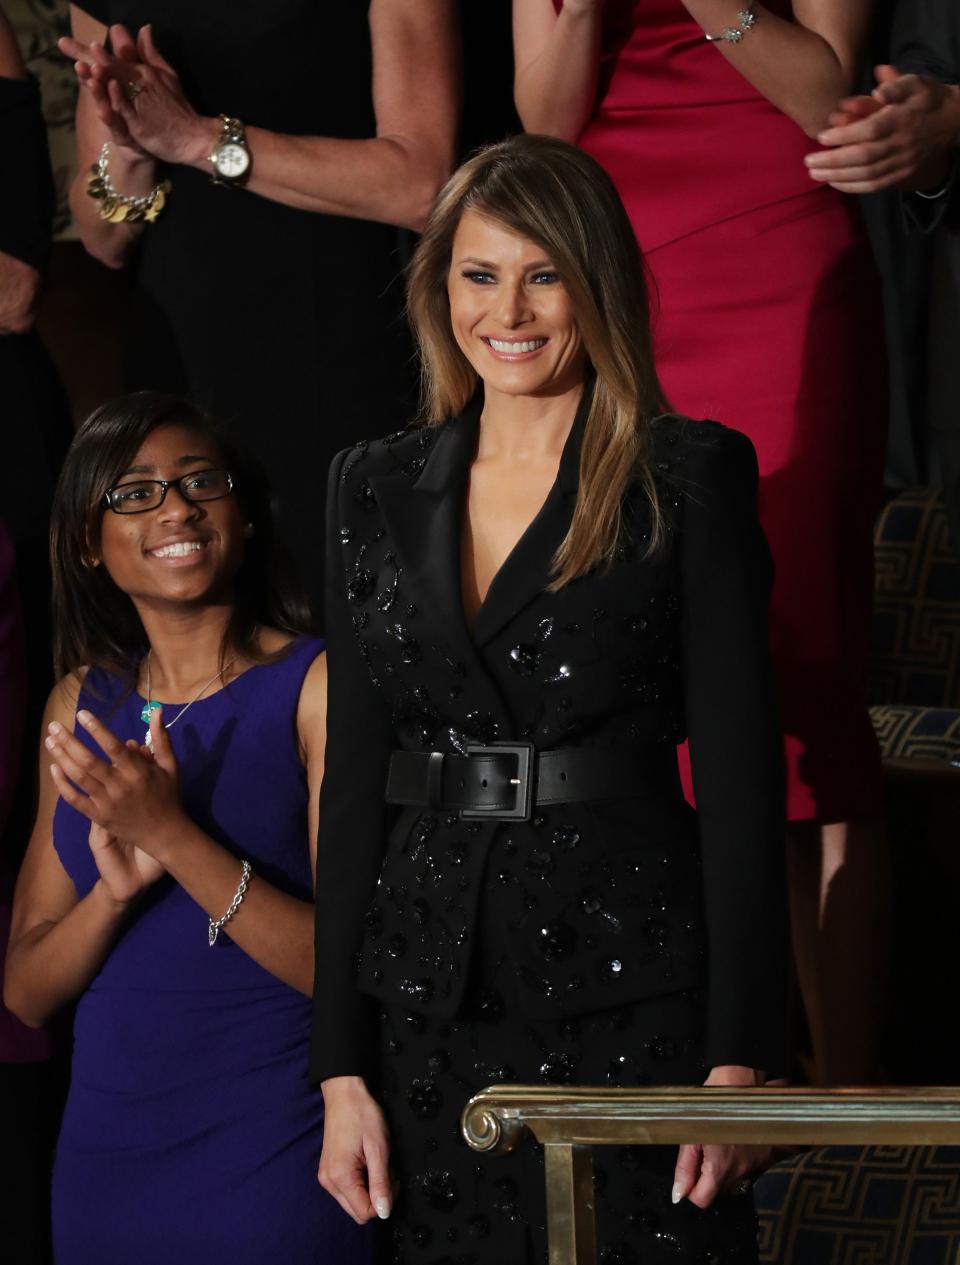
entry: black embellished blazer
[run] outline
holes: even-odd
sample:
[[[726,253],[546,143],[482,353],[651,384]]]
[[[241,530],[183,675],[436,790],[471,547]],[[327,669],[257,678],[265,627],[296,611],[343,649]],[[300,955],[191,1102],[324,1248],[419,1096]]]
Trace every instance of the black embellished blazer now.
[[[551,559],[569,527],[577,490],[585,399],[563,452],[557,480],[537,516],[497,573],[471,631],[461,607],[460,545],[468,472],[477,447],[480,401],[443,426],[407,431],[345,451],[332,463],[328,500],[327,610],[329,687],[327,757],[321,796],[317,881],[316,992],[312,1069],[315,1078],[375,1072],[377,1003],[453,1017],[464,1002],[475,954],[508,964],[517,1012],[547,1020],[686,990],[705,995],[706,1063],[783,1069],[786,980],[783,779],[767,639],[767,606],[772,566],[755,510],[758,475],[754,450],[745,436],[716,424],[664,417],[655,423],[655,468],[667,530],[663,547],[648,558],[649,506],[638,488],[626,498],[624,541],[613,564],[548,593]],[[457,752],[492,740],[530,741],[539,750],[579,745],[636,753],[635,773],[617,801],[544,806],[526,823],[481,822],[384,803],[388,763],[392,750]],[[697,814],[680,793],[675,746],[689,735]]]

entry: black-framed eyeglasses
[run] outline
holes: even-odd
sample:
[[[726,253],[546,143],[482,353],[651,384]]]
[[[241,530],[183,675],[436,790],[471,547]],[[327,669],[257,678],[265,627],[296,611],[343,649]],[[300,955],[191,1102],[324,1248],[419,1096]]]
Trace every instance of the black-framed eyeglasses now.
[[[233,491],[233,475],[225,470],[205,469],[192,472],[172,481],[143,479],[120,483],[107,490],[103,499],[103,507],[119,514],[140,513],[158,508],[164,502],[168,489],[176,487],[181,497],[188,502],[203,502],[224,498]]]

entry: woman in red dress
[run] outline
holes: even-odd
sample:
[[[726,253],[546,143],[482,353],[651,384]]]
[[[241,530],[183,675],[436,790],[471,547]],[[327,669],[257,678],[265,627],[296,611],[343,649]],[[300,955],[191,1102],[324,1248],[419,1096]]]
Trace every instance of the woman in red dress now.
[[[672,405],[689,416],[715,418],[750,435],[761,461],[761,516],[776,563],[771,634],[779,680],[789,791],[788,849],[795,950],[820,1080],[838,1083],[872,1080],[880,991],[885,895],[879,755],[865,707],[863,681],[872,587],[872,524],[880,493],[886,426],[879,293],[854,202],[810,180],[804,160],[837,102],[853,88],[873,0],[770,0],[764,7],[741,0],[514,0],[517,106],[526,129],[576,140],[610,172],[628,209],[654,283],[654,330],[659,374]]]

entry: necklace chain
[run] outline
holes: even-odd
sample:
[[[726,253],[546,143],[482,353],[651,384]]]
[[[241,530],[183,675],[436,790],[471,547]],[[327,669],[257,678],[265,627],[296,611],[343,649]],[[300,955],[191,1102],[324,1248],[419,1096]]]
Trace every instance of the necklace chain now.
[[[146,700],[145,705],[141,712],[141,718],[148,726],[144,740],[145,745],[152,748],[152,737],[149,726],[151,713],[162,705],[151,699],[151,666],[152,646],[146,657]],[[168,730],[199,700],[206,691],[218,678],[222,678],[234,664],[236,660],[232,659],[209,678],[189,702],[184,705],[173,719],[164,723],[164,728]]]

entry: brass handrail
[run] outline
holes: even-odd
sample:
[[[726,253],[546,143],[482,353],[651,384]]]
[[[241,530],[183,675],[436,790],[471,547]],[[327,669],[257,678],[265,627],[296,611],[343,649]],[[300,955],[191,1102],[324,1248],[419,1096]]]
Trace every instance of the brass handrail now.
[[[529,1132],[544,1146],[550,1265],[597,1265],[591,1148],[596,1145],[747,1143],[774,1145],[812,1145],[843,1144],[905,1145],[960,1144],[960,1088],[817,1089],[768,1087],[753,1089],[699,1087],[640,1089],[503,1085],[483,1090],[469,1101],[462,1114],[461,1127],[469,1146],[480,1152],[504,1155],[516,1149]]]

